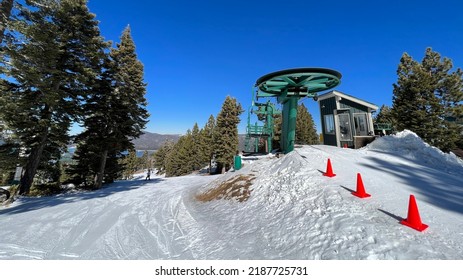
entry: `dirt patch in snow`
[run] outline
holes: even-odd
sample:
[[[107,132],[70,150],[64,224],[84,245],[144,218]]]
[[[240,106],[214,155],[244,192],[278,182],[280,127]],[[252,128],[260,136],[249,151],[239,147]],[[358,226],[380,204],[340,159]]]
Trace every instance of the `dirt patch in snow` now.
[[[228,180],[223,182],[218,186],[207,191],[203,193],[196,195],[196,200],[203,202],[208,202],[214,200],[225,199],[230,200],[234,199],[240,202],[243,202],[248,200],[251,194],[250,186],[252,185],[252,181],[255,179],[255,175],[250,174],[248,175],[241,175],[233,177]]]

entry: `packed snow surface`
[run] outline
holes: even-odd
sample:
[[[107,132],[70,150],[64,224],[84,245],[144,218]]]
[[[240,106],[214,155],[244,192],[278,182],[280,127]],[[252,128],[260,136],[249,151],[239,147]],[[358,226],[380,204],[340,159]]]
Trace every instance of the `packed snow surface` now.
[[[193,175],[175,178],[158,177],[146,182],[142,176],[130,181],[121,181],[91,193],[70,193],[52,197],[34,198],[21,198],[11,205],[0,208],[0,259],[413,259],[463,259],[463,162],[453,155],[444,153],[426,144],[412,132],[406,131],[394,136],[382,137],[363,149],[356,150],[325,146],[303,146],[280,158],[272,156],[243,158],[243,169],[216,176]],[[243,202],[221,199],[204,202],[197,201],[196,196],[238,176],[254,174],[249,199]],[[398,223],[407,216],[410,193],[416,197],[422,222],[430,226],[425,232],[419,232]],[[356,173],[361,173],[366,191],[372,196],[363,200],[351,194],[356,188]],[[321,175],[326,170],[328,157],[337,176],[331,178]]]

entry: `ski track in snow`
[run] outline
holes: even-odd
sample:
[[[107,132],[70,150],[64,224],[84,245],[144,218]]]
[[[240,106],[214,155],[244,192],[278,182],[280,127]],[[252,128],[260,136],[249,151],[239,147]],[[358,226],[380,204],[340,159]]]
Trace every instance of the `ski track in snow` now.
[[[123,182],[129,189],[131,184],[141,184],[130,190],[130,197],[125,191],[115,192],[103,198],[96,197],[85,201],[81,200],[81,194],[72,194],[72,202],[53,206],[53,210],[46,207],[36,209],[31,212],[9,213],[8,210],[13,210],[29,203],[48,200],[54,198],[22,198],[20,203],[0,211],[0,229],[0,259],[145,259],[174,258],[182,255],[183,245],[179,242],[182,236],[182,229],[176,220],[180,212],[185,211],[182,207],[182,193],[186,184],[195,187],[215,178],[213,177],[189,176],[169,179],[167,184],[160,178],[154,179],[160,182],[142,181]],[[41,250],[34,249],[34,244],[41,246]],[[30,219],[32,214],[35,218],[32,224]]]
[[[305,146],[279,159],[273,157],[243,158],[244,165],[241,170],[218,176],[204,176],[194,175],[175,178],[156,177],[151,181],[136,180],[121,182],[92,193],[65,194],[50,198],[23,198],[6,208],[0,208],[0,259],[315,259],[463,259],[463,165],[460,161],[430,153],[425,146],[420,148],[437,159],[426,162],[399,149],[394,153],[377,144],[360,150],[343,149],[325,146]],[[249,200],[243,203],[227,200],[220,200],[204,203],[195,200],[195,195],[239,174],[256,174]],[[407,217],[408,195],[416,194],[423,222],[431,226],[423,234],[401,225],[399,221]],[[361,200],[350,193],[356,189],[356,172],[361,172],[366,191],[373,197]],[[330,178],[322,176],[330,157],[336,177]],[[414,146],[414,136],[405,135]]]

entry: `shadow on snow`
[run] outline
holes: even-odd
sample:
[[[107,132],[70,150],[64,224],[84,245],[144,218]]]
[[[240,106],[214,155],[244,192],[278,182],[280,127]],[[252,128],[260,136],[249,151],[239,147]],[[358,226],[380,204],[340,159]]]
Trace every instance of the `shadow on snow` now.
[[[0,208],[0,215],[9,215],[33,211],[44,208],[51,207],[67,203],[73,203],[79,201],[107,197],[113,194],[124,192],[139,188],[147,184],[155,184],[165,180],[161,178],[156,178],[149,180],[139,179],[141,180],[119,181],[103,186],[101,189],[93,191],[73,193],[66,193],[53,196],[41,197],[26,197],[20,198],[21,204],[13,205],[7,208]]]
[[[440,170],[430,166],[430,164],[419,163],[415,161],[409,165],[402,163],[391,163],[386,160],[376,157],[369,157],[373,164],[363,163],[361,165],[393,175],[401,179],[403,183],[414,189],[415,192],[426,198],[426,202],[443,209],[463,214],[463,172],[459,172],[458,168],[452,169],[458,171],[452,173],[445,170]],[[410,159],[394,153],[380,152],[382,153],[400,157],[410,162]]]

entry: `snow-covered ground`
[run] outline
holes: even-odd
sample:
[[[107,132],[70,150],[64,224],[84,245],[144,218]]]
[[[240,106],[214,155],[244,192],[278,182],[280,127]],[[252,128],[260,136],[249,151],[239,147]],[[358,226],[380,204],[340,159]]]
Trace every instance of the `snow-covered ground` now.
[[[463,162],[452,155],[444,154],[422,142],[414,133],[406,131],[398,135],[380,138],[367,147],[359,150],[344,149],[328,146],[304,146],[280,158],[270,156],[244,158],[242,170],[217,176],[194,175],[175,178],[158,177],[146,182],[141,176],[131,181],[121,181],[95,192],[67,194],[52,197],[34,198],[22,198],[7,207],[0,207],[0,259],[310,259],[463,259]],[[195,197],[236,176],[251,174],[255,176],[248,201],[222,200],[201,203]],[[425,232],[419,232],[398,223],[407,216],[410,193],[416,197],[422,221],[430,227]],[[372,197],[361,200],[350,193],[356,189],[356,173],[361,173],[366,191]],[[322,175],[326,168],[329,157],[336,177],[329,178]]]

